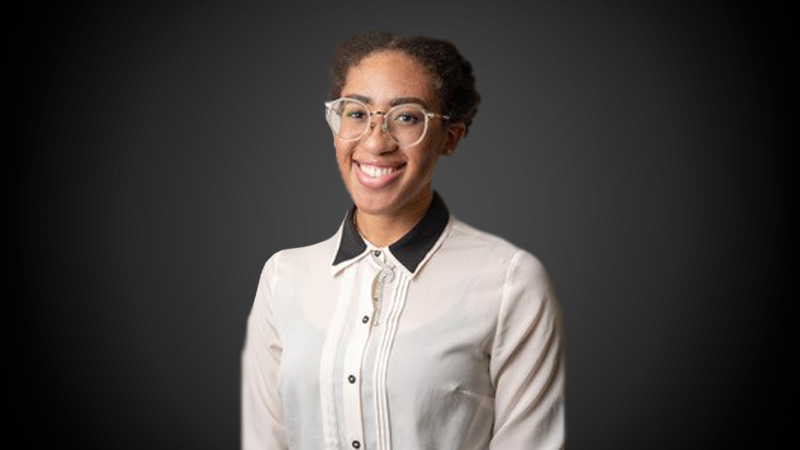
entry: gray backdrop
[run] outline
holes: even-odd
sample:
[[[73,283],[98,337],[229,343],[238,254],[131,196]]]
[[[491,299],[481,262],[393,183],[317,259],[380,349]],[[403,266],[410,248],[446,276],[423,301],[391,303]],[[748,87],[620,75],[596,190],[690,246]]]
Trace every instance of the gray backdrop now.
[[[12,349],[21,359],[19,422],[38,425],[24,442],[79,444],[87,448],[236,448],[239,444],[239,375],[245,325],[263,263],[277,250],[320,242],[334,234],[351,202],[338,173],[331,136],[323,117],[333,45],[340,40],[365,29],[385,29],[406,36],[424,35],[451,40],[473,64],[483,101],[470,133],[452,157],[441,159],[434,185],[457,218],[531,251],[547,265],[566,316],[567,429],[569,448],[704,448],[725,443],[755,443],[775,426],[768,420],[774,374],[766,350],[772,347],[769,311],[780,297],[778,282],[790,273],[780,262],[787,244],[785,159],[776,133],[788,122],[772,108],[783,88],[777,73],[786,12],[715,6],[645,6],[640,4],[456,2],[337,2],[315,3],[188,4],[168,6],[33,7],[7,20],[20,28],[11,38],[20,60],[8,69],[24,79],[6,89],[24,94],[8,130],[22,136],[21,163],[5,165],[20,187],[17,221],[21,227],[18,271],[25,322]]]

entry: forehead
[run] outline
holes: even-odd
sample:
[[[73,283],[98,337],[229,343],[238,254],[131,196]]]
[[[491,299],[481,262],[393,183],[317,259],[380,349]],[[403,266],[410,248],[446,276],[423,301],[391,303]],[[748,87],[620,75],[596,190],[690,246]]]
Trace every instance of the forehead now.
[[[376,53],[367,56],[358,64],[349,69],[345,84],[342,90],[342,96],[358,95],[369,98],[375,103],[390,102],[392,98],[413,97],[422,99],[430,106],[438,105],[432,80],[424,66],[403,52],[392,51]]]

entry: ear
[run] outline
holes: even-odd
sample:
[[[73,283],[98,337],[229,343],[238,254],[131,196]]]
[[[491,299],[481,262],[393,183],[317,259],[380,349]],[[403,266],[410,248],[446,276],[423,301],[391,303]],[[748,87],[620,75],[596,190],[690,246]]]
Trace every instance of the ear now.
[[[448,156],[454,152],[461,138],[465,135],[466,127],[464,123],[456,122],[449,125],[446,134],[444,142],[440,153],[444,156]]]

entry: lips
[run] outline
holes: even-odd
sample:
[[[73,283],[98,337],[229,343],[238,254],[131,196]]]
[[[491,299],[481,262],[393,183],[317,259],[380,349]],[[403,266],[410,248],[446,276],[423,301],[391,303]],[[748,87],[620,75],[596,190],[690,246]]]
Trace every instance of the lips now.
[[[354,161],[353,164],[356,176],[361,184],[369,188],[381,188],[389,184],[400,176],[405,171],[406,163],[370,163]]]

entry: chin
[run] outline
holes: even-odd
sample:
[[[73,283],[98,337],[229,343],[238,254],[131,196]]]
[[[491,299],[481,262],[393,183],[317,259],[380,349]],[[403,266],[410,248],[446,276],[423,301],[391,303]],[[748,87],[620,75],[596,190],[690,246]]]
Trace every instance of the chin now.
[[[368,194],[360,193],[355,196],[352,196],[357,207],[359,209],[366,213],[376,215],[390,212],[394,210],[397,202],[396,196],[388,193],[384,194]]]

